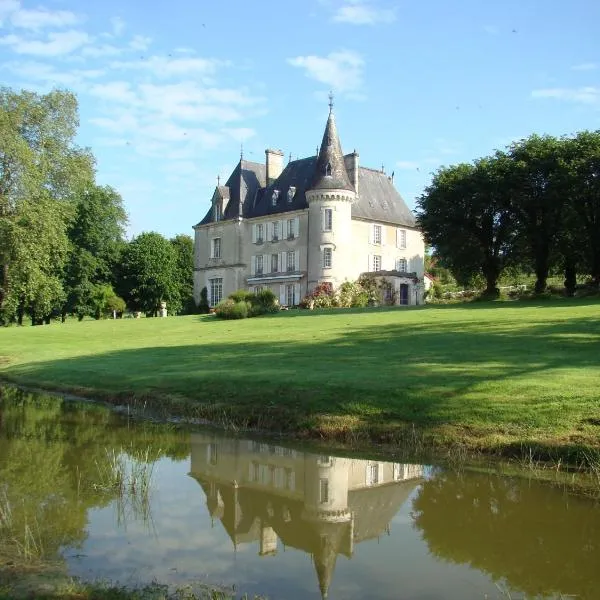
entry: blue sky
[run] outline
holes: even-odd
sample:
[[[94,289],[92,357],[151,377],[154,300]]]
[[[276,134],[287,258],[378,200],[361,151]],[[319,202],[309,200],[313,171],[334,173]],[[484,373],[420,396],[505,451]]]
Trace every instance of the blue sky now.
[[[344,152],[358,149],[361,164],[395,173],[395,184],[411,208],[437,166],[476,158],[534,132],[561,135],[584,129],[600,129],[600,3],[596,0],[455,0],[316,0],[290,1],[192,0],[150,1],[0,0],[0,69],[2,84],[41,91],[64,86],[76,92],[80,103],[80,144],[91,147],[97,159],[97,182],[114,186],[122,195],[130,218],[129,235],[154,230],[168,236],[188,232],[204,216],[218,175],[225,179],[239,159],[241,142],[246,159],[263,162],[265,148],[274,147],[295,158],[314,154],[327,119],[327,91],[334,90],[337,121]]]

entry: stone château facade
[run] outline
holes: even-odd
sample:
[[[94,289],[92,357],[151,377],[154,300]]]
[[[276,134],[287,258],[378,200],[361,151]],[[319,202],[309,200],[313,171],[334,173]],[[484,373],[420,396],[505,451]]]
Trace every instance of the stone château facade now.
[[[288,162],[285,166],[283,152],[267,149],[265,165],[241,159],[224,185],[216,186],[207,215],[195,227],[195,249],[194,296],[198,303],[202,287],[207,287],[209,304],[213,306],[237,289],[259,290],[268,287],[275,293],[282,305],[294,306],[320,283],[329,281],[336,289],[342,282],[356,280],[362,273],[369,272],[387,280],[393,302],[400,304],[418,304],[422,303],[424,268],[424,242],[413,215],[394,186],[393,179],[382,171],[359,166],[358,152],[343,155],[331,103],[330,111],[318,155]]]

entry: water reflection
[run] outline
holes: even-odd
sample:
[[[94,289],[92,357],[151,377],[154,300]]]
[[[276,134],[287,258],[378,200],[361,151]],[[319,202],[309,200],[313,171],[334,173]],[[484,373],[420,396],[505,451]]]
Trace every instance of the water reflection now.
[[[312,454],[250,440],[224,439],[202,434],[193,434],[191,448],[191,475],[202,485],[211,517],[221,522],[235,548],[240,544],[255,543],[261,556],[277,554],[279,544],[302,550],[311,555],[322,597],[327,597],[338,555],[353,556],[355,544],[375,538],[389,530],[391,520],[423,476],[423,467],[418,465],[345,458]]]
[[[586,500],[537,483],[514,477],[506,477],[477,473],[461,474],[453,472],[440,471],[422,485],[413,503],[415,523],[432,553],[442,559],[464,564],[487,573],[495,580],[506,582],[508,586],[534,597],[555,595],[590,599],[600,597],[600,508]]]
[[[386,598],[462,600],[466,598],[563,598],[596,599],[600,588],[600,508],[592,502],[525,478],[427,468],[420,465],[321,455],[262,442],[223,437],[213,432],[191,434],[148,423],[133,423],[99,405],[71,403],[54,397],[0,388],[0,565],[24,544],[27,527],[31,533],[28,543],[39,545],[45,558],[65,557],[65,566],[72,575],[136,583],[159,581],[177,586],[193,581],[224,582],[248,593],[292,600],[330,596],[340,599]],[[115,454],[140,462],[157,459],[154,483],[148,504],[139,509],[126,497],[99,485]],[[10,506],[10,524],[6,518],[5,506]],[[505,595],[495,585],[507,588]]]

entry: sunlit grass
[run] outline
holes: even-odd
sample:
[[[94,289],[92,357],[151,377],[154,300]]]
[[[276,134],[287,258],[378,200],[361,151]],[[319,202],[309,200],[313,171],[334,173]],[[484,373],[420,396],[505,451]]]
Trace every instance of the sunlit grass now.
[[[140,408],[146,406],[164,413],[206,418],[230,427],[256,427],[297,435],[360,444],[375,441],[394,444],[411,435],[413,425],[426,434],[426,441],[445,444],[463,443],[474,449],[519,449],[523,443],[576,452],[600,445],[600,304],[596,299],[533,302],[491,303],[398,309],[291,311],[285,314],[235,322],[219,321],[210,316],[55,324],[36,328],[11,328],[0,331],[0,375],[16,382],[69,391]]]

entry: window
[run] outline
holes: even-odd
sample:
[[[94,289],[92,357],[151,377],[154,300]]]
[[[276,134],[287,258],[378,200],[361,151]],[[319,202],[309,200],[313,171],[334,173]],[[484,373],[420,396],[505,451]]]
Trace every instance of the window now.
[[[279,221],[274,221],[272,224],[272,241],[278,241],[279,239],[280,234],[279,229]]]
[[[286,305],[289,306],[295,306],[296,304],[295,289],[295,285],[293,284],[287,284],[286,287]]]
[[[213,306],[217,305],[222,299],[223,293],[223,278],[214,278],[209,280],[210,288],[210,305]]]
[[[221,258],[221,238],[214,238],[211,242],[211,258]]]
[[[287,230],[286,234],[288,239],[294,238],[296,235],[294,223],[295,219],[288,219],[287,222]]]
[[[372,260],[372,271],[380,271],[381,269],[381,256],[379,255],[373,255]]]
[[[367,485],[374,485],[379,483],[379,465],[376,463],[367,465]]]
[[[295,473],[292,469],[286,468],[285,470],[286,478],[286,482],[285,486],[287,490],[292,491],[296,490],[295,489]]]
[[[322,477],[319,482],[319,495],[320,503],[329,503],[329,488],[328,483],[329,485],[328,479]]]
[[[279,260],[279,255],[275,253],[271,255],[271,273],[275,273],[279,271],[279,266],[278,264]]]
[[[396,260],[396,270],[400,272],[407,272],[407,260],[404,258],[400,258]]]
[[[287,254],[287,262],[286,266],[288,272],[292,272],[296,270],[295,257],[295,252],[293,251],[288,251]]]
[[[373,243],[377,245],[381,245],[382,241],[382,229],[381,225],[373,225]]]
[[[324,231],[332,231],[333,210],[331,208],[328,208],[324,209],[324,220],[323,227]]]
[[[217,445],[213,443],[208,444],[207,453],[207,460],[208,464],[213,465],[217,465],[218,459]]]
[[[217,201],[214,205],[214,220],[219,222],[222,218],[222,212],[221,203]]]
[[[331,268],[332,266],[332,248],[328,247],[327,247],[323,249],[323,268]]]
[[[263,260],[263,255],[257,255],[255,258],[255,274],[259,275],[264,273],[263,272],[264,263]]]
[[[253,288],[254,293],[258,293],[262,291],[264,288],[264,286],[263,286],[257,285],[259,286],[254,286],[254,290]]]
[[[296,193],[296,187],[294,186],[290,186],[287,193],[287,197],[288,203],[291,203]]]
[[[277,204],[280,193],[279,190],[274,190],[272,194],[272,206],[276,206]]]
[[[264,225],[259,223],[256,227],[256,242],[258,243],[262,243],[264,238]]]
[[[407,248],[406,247],[407,239],[407,234],[406,230],[402,229],[397,229],[397,247],[403,249]]]

